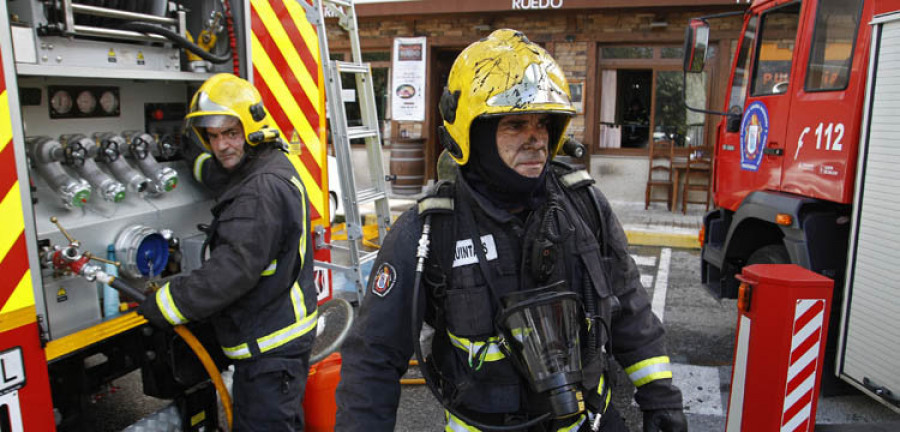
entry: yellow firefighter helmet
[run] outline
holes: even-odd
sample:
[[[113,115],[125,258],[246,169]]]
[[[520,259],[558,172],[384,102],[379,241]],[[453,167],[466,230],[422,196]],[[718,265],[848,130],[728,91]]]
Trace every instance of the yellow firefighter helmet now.
[[[279,134],[276,127],[268,125],[273,121],[263,104],[261,96],[257,89],[249,82],[232,74],[220,73],[210,78],[204,82],[192,98],[189,112],[185,118],[187,125],[191,128],[207,149],[211,149],[203,129],[209,127],[222,127],[228,118],[237,118],[242,125],[246,142],[252,146],[277,138]]]
[[[542,113],[553,114],[550,130],[549,152],[554,156],[562,145],[565,130],[575,111],[570,99],[568,84],[561,69],[553,58],[540,46],[530,41],[520,32],[508,29],[493,31],[488,37],[470,45],[457,57],[451,69],[447,85],[441,98],[439,106],[443,119],[443,126],[440,132],[442,142],[458,165],[466,165],[470,154],[470,131],[472,123],[477,117],[529,113]]]

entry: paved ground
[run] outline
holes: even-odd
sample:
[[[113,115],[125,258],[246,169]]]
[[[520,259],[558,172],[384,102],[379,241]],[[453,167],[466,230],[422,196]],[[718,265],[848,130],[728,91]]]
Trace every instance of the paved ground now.
[[[668,211],[663,204],[655,204],[645,211],[643,203],[611,202],[613,208],[631,242],[633,255],[641,270],[643,284],[653,298],[654,310],[663,321],[669,333],[669,346],[678,385],[684,393],[686,411],[692,431],[724,431],[730,386],[736,317],[735,301],[717,301],[700,286],[698,233],[705,208],[693,205],[687,214]],[[829,431],[851,430],[900,430],[900,416],[860,393],[845,396],[820,398],[815,430]],[[442,409],[424,386],[404,386],[396,431],[425,431],[440,430],[442,425]],[[619,408],[631,430],[641,430],[641,413],[632,400],[634,389],[625,375],[617,368],[614,402]],[[393,211],[401,211],[414,203],[414,198],[392,198]],[[411,368],[407,377],[419,377],[415,368]]]
[[[724,430],[730,389],[731,369],[737,312],[734,300],[715,301],[699,284],[699,251],[694,249],[676,249],[667,247],[631,246],[632,254],[641,271],[643,283],[653,301],[653,310],[666,326],[668,334],[668,344],[677,386],[683,390],[686,413],[692,432],[714,432]],[[820,398],[815,422],[817,431],[900,430],[900,416],[860,393],[836,397]],[[403,386],[396,430],[413,432],[442,430],[442,409],[424,385]],[[620,368],[616,368],[613,381],[616,383],[613,402],[622,413],[631,431],[640,431],[642,422],[641,413],[632,400],[634,389]],[[413,366],[405,377],[419,377],[418,371]],[[770,407],[759,403],[754,409],[764,410]]]
[[[612,202],[614,209],[630,238],[638,238],[640,242],[633,242],[632,253],[641,271],[641,280],[653,300],[654,310],[666,325],[669,336],[668,343],[678,385],[684,393],[686,410],[692,432],[711,432],[724,430],[731,375],[731,358],[733,353],[736,312],[734,301],[715,301],[699,284],[699,250],[689,247],[672,247],[674,243],[695,241],[704,209],[695,205],[687,215],[669,212],[660,203],[645,211],[642,203]],[[828,432],[841,431],[900,431],[900,416],[867,397],[857,394],[837,397],[820,398],[815,430]],[[118,430],[168,402],[141,396],[139,373],[135,373],[116,381],[116,393],[108,393],[97,401],[96,429],[103,431]],[[403,388],[396,430],[416,432],[442,430],[442,409],[424,385],[410,385]],[[641,431],[641,413],[632,401],[633,387],[621,371],[616,370],[614,403],[622,411],[630,430]],[[409,197],[392,198],[392,209],[398,213],[416,202]],[[335,294],[352,300],[355,296],[354,291],[340,291]],[[415,368],[411,368],[406,377],[419,377]],[[641,246],[649,243],[657,246]]]

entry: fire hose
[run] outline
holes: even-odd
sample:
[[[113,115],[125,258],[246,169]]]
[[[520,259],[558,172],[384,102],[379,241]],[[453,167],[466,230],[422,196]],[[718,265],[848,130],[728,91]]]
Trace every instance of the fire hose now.
[[[106,284],[137,301],[142,303],[146,298],[146,294],[119,279],[107,273],[98,265],[91,263],[91,259],[115,265],[119,264],[93,256],[88,252],[82,254],[79,250],[81,244],[73,239],[69,235],[59,224],[56,218],[52,216],[51,221],[57,226],[70,243],[66,248],[58,248],[48,256],[49,262],[54,268],[68,270],[92,282],[96,281]],[[229,430],[232,426],[233,418],[231,398],[215,363],[205,348],[187,327],[183,325],[177,325],[172,328],[193,351],[205,369],[219,394],[226,415]]]
[[[231,398],[217,367],[206,349],[185,325],[177,325],[172,328],[184,341],[192,350],[205,369],[219,394],[226,416],[229,428],[231,428],[233,419]],[[96,281],[107,284],[124,294],[139,302],[143,302],[146,297],[143,293],[120,280],[102,271],[98,271],[91,273]],[[87,258],[91,258],[89,254]]]
[[[226,416],[229,427],[231,429],[233,419],[231,398],[217,367],[206,349],[185,325],[177,325],[172,328],[184,341],[192,350],[205,369],[219,394]],[[119,279],[105,273],[101,272],[110,279],[107,281],[103,280],[97,273],[97,281],[107,284],[130,297],[139,302],[143,302],[147,296]]]

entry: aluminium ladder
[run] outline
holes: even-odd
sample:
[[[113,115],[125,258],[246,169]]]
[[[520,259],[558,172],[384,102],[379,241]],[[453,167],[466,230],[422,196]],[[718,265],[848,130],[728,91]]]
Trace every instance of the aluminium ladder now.
[[[316,245],[348,252],[348,266],[316,261],[316,265],[336,271],[345,272],[355,285],[359,302],[366,293],[360,265],[375,259],[377,251],[366,252],[361,249],[363,234],[360,206],[374,202],[379,238],[383,241],[391,222],[380,136],[370,64],[362,62],[355,8],[352,0],[313,0],[313,6],[309,7],[305,0],[298,0],[307,8],[307,16],[317,28],[322,67],[324,72],[331,135],[337,163],[337,172],[328,175],[339,175],[346,223],[347,246],[320,243]],[[339,25],[347,31],[351,47],[352,62],[330,60],[325,19],[326,12],[338,17]],[[354,139],[363,139],[366,147],[367,165],[372,187],[357,191],[350,141]],[[357,97],[361,114],[362,126],[348,127],[347,114],[343,93],[342,73],[355,75]]]

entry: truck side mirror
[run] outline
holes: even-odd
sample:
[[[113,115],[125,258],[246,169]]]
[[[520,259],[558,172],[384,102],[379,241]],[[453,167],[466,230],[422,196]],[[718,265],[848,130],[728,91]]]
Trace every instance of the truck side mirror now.
[[[705,65],[709,36],[709,25],[703,18],[694,18],[690,20],[685,32],[684,59],[683,69],[685,73],[689,72],[698,73],[703,71]]]

